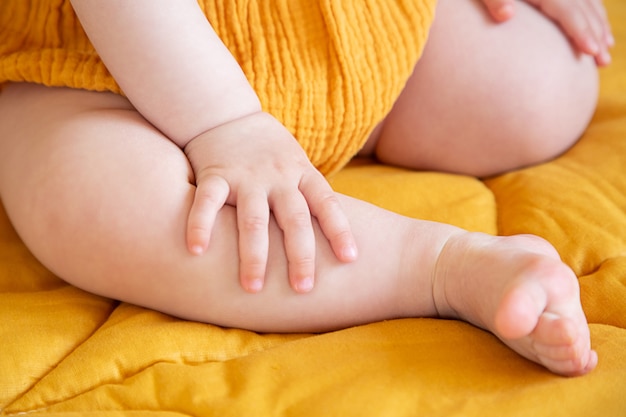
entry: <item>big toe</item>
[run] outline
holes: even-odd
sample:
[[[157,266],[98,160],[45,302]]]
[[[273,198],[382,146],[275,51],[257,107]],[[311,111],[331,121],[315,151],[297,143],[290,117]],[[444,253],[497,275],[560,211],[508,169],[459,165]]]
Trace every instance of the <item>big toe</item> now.
[[[536,329],[546,304],[546,297],[545,293],[539,286],[533,285],[528,285],[523,288],[519,287],[510,292],[503,298],[497,311],[494,320],[495,331],[501,338],[512,340],[519,339],[529,335]]]

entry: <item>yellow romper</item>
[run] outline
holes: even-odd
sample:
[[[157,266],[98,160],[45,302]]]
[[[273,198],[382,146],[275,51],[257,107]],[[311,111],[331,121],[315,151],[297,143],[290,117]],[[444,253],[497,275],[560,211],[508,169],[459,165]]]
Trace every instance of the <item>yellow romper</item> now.
[[[220,37],[240,64],[266,110],[283,122],[299,141],[316,167],[326,174],[335,172],[347,163],[363,145],[371,131],[388,113],[411,73],[422,52],[433,17],[436,0],[199,0],[200,6]],[[0,0],[0,85],[6,81],[39,83],[45,85],[122,93],[90,43],[75,15],[69,0]]]

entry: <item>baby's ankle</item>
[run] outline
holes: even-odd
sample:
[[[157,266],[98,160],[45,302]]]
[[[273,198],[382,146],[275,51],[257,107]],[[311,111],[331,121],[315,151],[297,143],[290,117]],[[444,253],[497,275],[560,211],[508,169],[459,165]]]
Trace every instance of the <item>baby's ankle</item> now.
[[[465,235],[470,232],[462,232],[451,234],[441,248],[432,273],[432,298],[438,318],[449,318],[456,319],[461,317],[458,312],[452,306],[448,297],[448,285],[455,285],[447,279],[449,269],[454,262],[455,255],[449,252],[455,252],[454,247],[461,235]]]

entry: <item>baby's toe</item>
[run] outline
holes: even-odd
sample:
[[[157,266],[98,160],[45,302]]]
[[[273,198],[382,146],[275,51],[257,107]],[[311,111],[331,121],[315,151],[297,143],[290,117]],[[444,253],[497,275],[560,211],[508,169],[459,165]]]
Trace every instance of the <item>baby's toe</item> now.
[[[539,360],[543,364],[549,369],[560,374],[568,376],[575,376],[584,374],[595,368],[597,361],[597,355],[591,350],[589,334],[586,326],[578,325],[576,321],[568,318],[561,318],[554,314],[544,313],[539,319],[537,327],[531,336],[533,340],[533,349]]]
[[[568,318],[564,318],[552,313],[545,312],[542,313],[532,334],[533,339],[537,345],[553,346],[555,347],[575,344],[576,340],[580,338],[581,334],[588,334],[586,322],[583,322],[581,327],[573,320]]]
[[[590,350],[589,347],[582,343],[578,343],[570,345],[543,345],[535,343],[533,347],[534,352],[538,357],[560,362],[569,361],[574,363],[579,360],[584,363],[578,365],[583,366],[587,363],[583,360]]]
[[[554,358],[539,356],[539,362],[552,372],[562,375],[572,377],[585,375],[594,369],[597,365],[598,361],[598,357],[596,352],[592,350],[587,350],[585,354],[576,358],[561,360],[554,359]]]

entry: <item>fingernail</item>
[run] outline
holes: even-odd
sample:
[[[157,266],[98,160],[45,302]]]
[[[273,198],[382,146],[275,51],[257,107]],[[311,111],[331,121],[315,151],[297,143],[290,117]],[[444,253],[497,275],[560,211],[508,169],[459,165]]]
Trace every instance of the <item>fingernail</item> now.
[[[513,14],[514,13],[514,9],[513,5],[509,4],[505,4],[500,7],[496,10],[497,18],[501,20],[505,20],[510,18]]]
[[[204,248],[200,245],[193,245],[190,249],[191,253],[195,255],[202,255],[204,251]]]
[[[616,46],[615,45],[615,39],[611,33],[608,33],[607,36],[607,42],[610,47]]]
[[[344,261],[348,261],[348,262],[356,260],[358,256],[358,252],[356,246],[352,245],[345,247],[342,252],[342,256]]]
[[[314,282],[313,278],[309,277],[307,277],[300,280],[297,285],[297,289],[299,292],[306,293],[310,292],[313,288],[314,286]]]
[[[259,279],[254,279],[249,282],[247,287],[248,291],[256,293],[261,291],[263,287],[263,280]]]

